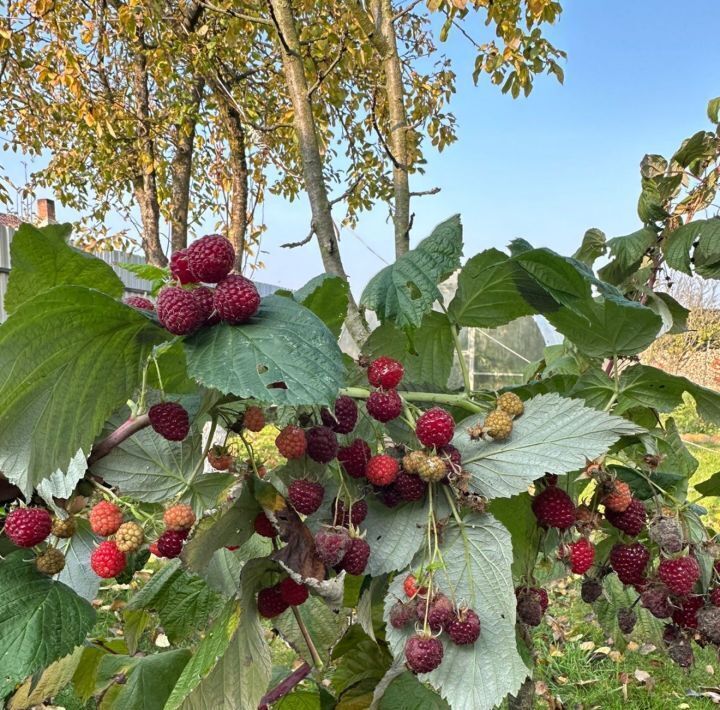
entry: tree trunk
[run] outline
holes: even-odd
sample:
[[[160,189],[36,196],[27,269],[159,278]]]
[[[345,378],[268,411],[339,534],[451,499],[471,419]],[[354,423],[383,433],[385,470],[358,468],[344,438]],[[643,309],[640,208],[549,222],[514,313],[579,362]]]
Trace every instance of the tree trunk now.
[[[312,212],[313,228],[317,238],[326,272],[347,279],[339,252],[326,185],[324,181],[322,160],[316,130],[297,30],[289,0],[267,0],[278,34],[278,48],[281,54],[286,82],[294,112],[293,117],[294,126],[297,136],[305,186]],[[346,324],[350,334],[359,346],[365,341],[368,332],[354,299],[350,294]]]
[[[192,90],[190,109],[183,121],[175,126],[176,136],[176,151],[171,166],[171,174],[172,178],[170,216],[171,244],[172,252],[179,251],[187,246],[188,229],[188,217],[194,141],[196,132],[197,115],[202,99],[204,88],[204,81],[201,77],[195,81]]]
[[[147,68],[144,47],[139,46],[133,62],[133,87],[135,95],[137,124],[138,147],[138,173],[133,182],[135,195],[140,211],[143,229],[142,241],[147,261],[151,264],[163,267],[168,263],[160,242],[160,214],[156,176],[154,143],[150,130],[150,107]]]
[[[388,147],[393,168],[393,190],[394,194],[393,217],[395,240],[395,253],[397,259],[409,250],[410,210],[408,127],[404,98],[405,89],[402,74],[402,66],[398,52],[393,19],[393,9],[391,0],[373,0],[371,5],[372,19],[357,0],[352,0],[351,9],[354,17],[381,59],[384,77],[389,123]]]
[[[240,114],[224,93],[216,89],[215,94],[218,105],[222,113],[229,147],[229,164],[231,175],[231,189],[228,219],[228,238],[234,246],[236,254],[235,271],[241,274],[246,253],[246,234],[248,222],[248,175],[247,152],[245,131]]]

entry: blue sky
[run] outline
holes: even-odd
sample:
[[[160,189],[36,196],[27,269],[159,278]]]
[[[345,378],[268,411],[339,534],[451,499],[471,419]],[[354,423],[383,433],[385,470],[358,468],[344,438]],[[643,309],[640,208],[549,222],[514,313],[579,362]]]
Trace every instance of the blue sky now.
[[[530,98],[513,100],[484,79],[477,88],[471,82],[473,50],[458,37],[444,47],[454,61],[459,84],[452,108],[458,119],[458,142],[440,154],[428,150],[427,175],[413,179],[412,189],[442,188],[440,195],[415,199],[412,208],[416,214],[412,238],[414,244],[426,235],[436,223],[457,212],[463,216],[466,256],[492,246],[501,248],[517,236],[566,254],[573,252],[586,228],[599,227],[610,237],[633,231],[639,224],[635,209],[639,190],[639,163],[644,153],[670,154],[686,136],[710,126],[705,115],[707,100],[720,94],[720,75],[716,31],[720,23],[720,3],[715,0],[567,0],[560,23],[548,31],[555,44],[568,52],[564,87],[553,79],[539,78]],[[279,244],[305,237],[310,220],[307,204],[288,205],[275,198],[266,202],[265,219],[269,227],[262,244],[265,267],[255,278],[294,289],[323,270],[315,243],[290,251],[279,249]],[[342,232],[341,249],[354,291],[359,293],[366,281],[385,264],[368,250],[351,232]],[[393,237],[384,204],[363,217],[355,233],[387,260],[392,261]],[[0,158],[16,183],[24,173],[18,157],[0,152]],[[59,220],[74,220],[75,214],[58,206]]]

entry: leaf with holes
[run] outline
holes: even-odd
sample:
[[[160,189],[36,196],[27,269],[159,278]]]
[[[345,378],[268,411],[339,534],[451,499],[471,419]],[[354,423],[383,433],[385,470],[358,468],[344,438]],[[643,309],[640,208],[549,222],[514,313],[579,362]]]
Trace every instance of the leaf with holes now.
[[[444,655],[441,665],[431,673],[419,675],[419,679],[432,685],[453,708],[472,708],[476,710],[489,710],[502,702],[505,696],[516,691],[529,672],[517,651],[515,635],[515,600],[511,570],[512,548],[510,536],[506,529],[489,514],[473,514],[464,517],[462,527],[452,522],[445,529],[440,547],[445,567],[437,571],[435,577],[439,590],[451,597],[458,604],[465,603],[477,612],[481,622],[481,635],[474,645],[456,646],[443,635]],[[402,658],[406,641],[415,630],[411,627],[399,630],[387,623],[387,639],[395,658]],[[389,622],[389,612],[396,600],[404,598],[403,583],[404,575],[400,574],[391,583],[385,602],[385,620]]]
[[[592,460],[604,453],[622,436],[643,433],[643,429],[626,420],[587,407],[582,401],[561,397],[556,394],[546,394],[534,398],[525,403],[525,413],[516,419],[510,437],[504,441],[472,440],[467,430],[483,422],[484,416],[480,415],[464,420],[461,429],[456,433],[453,443],[461,452],[464,470],[470,474],[470,486],[473,491],[490,499],[497,497],[508,497],[526,490],[528,485],[546,473],[564,474],[582,468],[587,460]]]
[[[185,341],[189,375],[202,384],[241,397],[251,397],[265,403],[292,405],[326,404],[332,402],[344,380],[345,369],[340,350],[332,333],[314,313],[288,298],[268,295],[262,302],[259,312],[250,322],[237,326],[222,324],[202,330]]]

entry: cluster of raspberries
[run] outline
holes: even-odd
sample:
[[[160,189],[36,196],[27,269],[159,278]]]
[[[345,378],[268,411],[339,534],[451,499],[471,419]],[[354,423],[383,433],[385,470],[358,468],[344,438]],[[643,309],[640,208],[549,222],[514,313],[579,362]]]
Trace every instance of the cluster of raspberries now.
[[[69,538],[74,534],[76,527],[74,518],[53,518],[46,509],[38,507],[18,507],[9,512],[4,522],[4,531],[9,540],[15,545],[22,548],[33,548],[45,542],[52,533],[57,538]],[[60,573],[65,565],[65,558],[62,551],[48,544],[36,554],[35,564],[38,571],[50,576]]]
[[[308,599],[309,593],[307,587],[288,576],[272,586],[261,589],[257,596],[257,605],[258,613],[263,617],[269,619],[278,616],[284,612],[291,606],[300,606]]]
[[[405,645],[405,655],[407,667],[414,673],[428,673],[438,667],[443,660],[444,648],[440,635],[444,632],[454,644],[462,646],[472,645],[478,640],[481,630],[481,624],[478,614],[472,609],[466,606],[457,606],[443,593],[434,593],[431,597],[425,587],[418,588],[414,575],[408,575],[404,581],[405,594],[410,598],[406,600],[398,600],[390,609],[388,619],[390,625],[397,629],[403,629],[410,625],[423,627],[421,631],[409,637]]]
[[[133,521],[123,522],[123,512],[116,504],[106,500],[101,500],[89,510],[88,518],[91,528],[96,535],[107,538],[114,538],[102,541],[92,552],[90,562],[92,570],[101,578],[112,578],[117,576],[125,570],[128,562],[127,555],[137,552],[144,542],[144,532],[141,526]]]
[[[155,307],[147,298],[131,297],[126,300],[127,304],[142,310],[157,310],[158,321],[170,332],[176,335],[188,335],[204,325],[212,325],[220,321],[235,324],[244,323],[257,313],[260,305],[260,296],[253,282],[243,276],[230,273],[235,264],[236,255],[233,246],[226,238],[219,235],[207,235],[195,241],[188,248],[173,253],[170,263],[170,272],[177,285],[168,285],[159,292]],[[214,288],[203,284],[217,284]]]
[[[165,529],[154,543],[149,546],[150,552],[158,557],[173,558],[178,557],[182,550],[183,546],[189,535],[190,530],[195,523],[196,517],[191,506],[184,504],[175,504],[164,511],[163,518]]]

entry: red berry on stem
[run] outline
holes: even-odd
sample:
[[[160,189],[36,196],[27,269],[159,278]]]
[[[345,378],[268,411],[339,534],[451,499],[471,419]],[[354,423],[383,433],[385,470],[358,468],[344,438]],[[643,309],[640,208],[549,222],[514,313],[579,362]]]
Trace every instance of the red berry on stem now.
[[[467,645],[474,644],[480,636],[481,628],[480,620],[476,612],[471,609],[467,609],[459,611],[446,626],[446,631],[453,642],[457,645]]]
[[[254,432],[259,432],[265,427],[265,416],[263,411],[259,407],[251,406],[246,409],[243,415],[243,427],[248,430]]]
[[[88,517],[91,528],[95,533],[104,537],[114,534],[119,528],[123,520],[123,516],[122,512],[118,506],[111,502],[103,500],[96,504],[89,512]]]
[[[177,504],[168,508],[163,515],[163,520],[167,529],[176,531],[189,530],[195,522],[196,517],[192,508],[186,504]]]
[[[382,423],[386,423],[398,417],[402,411],[402,401],[396,390],[389,390],[387,391],[375,391],[371,392],[366,403],[366,408],[369,415],[373,418]]]
[[[616,573],[621,582],[627,585],[631,585],[639,583],[643,581],[645,575],[645,571],[650,558],[650,554],[647,548],[641,543],[637,542],[629,544],[616,544],[612,549],[610,555],[610,564],[612,568]]]
[[[402,379],[404,374],[404,369],[402,364],[398,361],[390,357],[382,356],[372,361],[368,369],[367,374],[369,383],[374,387],[382,388],[387,390],[396,388]]]
[[[154,304],[148,299],[143,297],[137,296],[130,296],[123,300],[125,304],[137,309],[151,311],[155,310]]]
[[[647,519],[647,513],[644,505],[639,499],[633,499],[627,508],[622,512],[617,512],[607,509],[605,513],[607,519],[614,527],[631,536],[636,536],[640,534],[645,527]]]
[[[254,529],[256,533],[264,537],[273,538],[278,534],[273,525],[264,512],[262,512],[257,514],[254,520]]]
[[[259,614],[265,618],[273,618],[281,614],[288,609],[290,605],[283,597],[278,585],[262,589],[258,592],[257,603],[257,607]]]
[[[342,527],[331,527],[327,528],[322,528],[315,536],[315,543],[316,551],[321,560],[328,566],[334,566],[340,563],[344,556],[348,548],[351,539],[347,531]]]
[[[305,453],[307,445],[305,433],[303,429],[293,425],[288,425],[278,434],[275,440],[276,447],[281,455],[289,460],[301,458]]]
[[[222,280],[229,274],[233,267],[235,259],[235,251],[232,245],[226,238],[219,235],[207,235],[193,242],[187,249],[187,263],[190,271],[197,281],[216,283]]]
[[[672,614],[672,620],[679,626],[692,629],[697,628],[697,612],[704,606],[703,598],[699,596],[689,596],[677,601],[677,605]]]
[[[240,324],[245,322],[258,312],[260,305],[260,297],[256,287],[249,279],[238,275],[230,275],[217,285],[214,296],[214,306],[219,318],[231,324]]]
[[[187,538],[187,531],[165,530],[159,537],[157,541],[157,546],[158,550],[163,557],[170,558],[175,558],[179,556],[182,550],[184,542]]]
[[[593,564],[595,553],[595,549],[591,542],[586,537],[581,539],[568,545],[571,570],[574,574],[584,574]]]
[[[422,445],[428,447],[443,447],[449,444],[453,437],[455,424],[451,415],[443,409],[439,407],[433,407],[425,412],[417,419],[416,428],[416,436]]]
[[[398,492],[403,501],[409,502],[421,500],[425,495],[427,491],[428,485],[425,481],[418,476],[408,474],[401,470],[398,474],[395,483]]]
[[[352,478],[361,478],[365,476],[366,468],[371,456],[371,449],[368,443],[361,439],[355,439],[352,443],[347,446],[339,447],[337,457],[344,471]]]
[[[366,476],[369,482],[377,486],[386,486],[394,482],[398,475],[399,471],[399,465],[396,459],[386,454],[382,454],[371,457],[366,469]]]
[[[333,514],[334,525],[339,525],[348,528],[351,522],[353,526],[359,526],[366,518],[368,511],[368,506],[366,500],[358,500],[351,503],[350,510],[347,509],[343,500],[339,499],[334,499],[331,505],[331,511]]]
[[[280,582],[278,586],[281,596],[288,605],[293,606],[297,606],[303,604],[307,599],[309,595],[308,589],[305,585],[295,582],[292,578],[288,577]]]
[[[408,668],[415,673],[426,673],[430,672],[439,666],[443,659],[444,649],[441,641],[437,638],[430,636],[415,634],[408,639],[405,646],[405,655]]]
[[[43,508],[27,507],[29,508],[17,508],[9,513],[5,521],[4,531],[8,538],[17,546],[27,548],[32,547],[43,541],[49,536],[52,526],[52,518],[49,512]]]
[[[189,414],[181,404],[174,402],[165,402],[151,406],[148,412],[151,427],[164,438],[170,441],[181,441],[185,439],[189,432]]]
[[[334,413],[324,407],[321,411],[321,416],[323,423],[337,433],[346,434],[351,433],[356,424],[358,416],[358,409],[354,399],[345,395],[341,395],[336,401],[334,405]]]
[[[308,430],[306,434],[307,448],[307,454],[310,458],[319,463],[328,463],[335,458],[338,452],[338,446],[336,434],[328,426],[317,426]]]
[[[370,554],[370,546],[364,539],[358,538],[352,538],[340,563],[340,568],[345,570],[348,574],[355,575],[360,575],[365,571]]]
[[[660,579],[669,589],[674,594],[678,596],[684,596],[691,593],[696,583],[700,578],[701,574],[700,566],[695,558],[691,556],[686,556],[673,559],[663,559],[658,566],[658,575]]]
[[[118,549],[115,541],[103,541],[98,546],[91,554],[90,563],[93,570],[99,577],[108,579],[116,576],[124,570],[126,565],[126,555]]]
[[[191,273],[188,263],[187,253],[187,249],[181,249],[173,253],[170,260],[170,271],[172,276],[182,284],[185,284],[197,282],[197,278]]]
[[[157,311],[158,319],[165,329],[176,335],[187,335],[196,330],[203,323],[203,315],[200,307],[192,292],[177,286],[167,286],[160,291],[157,300]]]
[[[305,515],[310,515],[317,511],[322,503],[324,495],[324,487],[319,483],[304,479],[296,479],[288,486],[288,498],[290,502],[297,511]]]
[[[564,530],[572,526],[575,521],[575,506],[570,496],[561,489],[551,485],[535,496],[532,502],[532,509],[540,526],[547,527],[553,527]]]
[[[201,316],[201,323],[204,324],[209,322],[212,318],[214,310],[214,295],[213,290],[205,286],[199,286],[190,291],[198,306]]]

